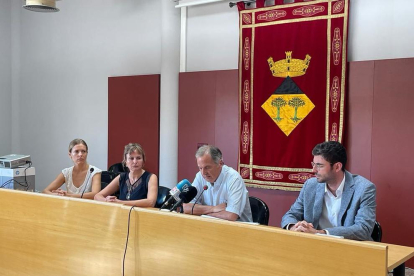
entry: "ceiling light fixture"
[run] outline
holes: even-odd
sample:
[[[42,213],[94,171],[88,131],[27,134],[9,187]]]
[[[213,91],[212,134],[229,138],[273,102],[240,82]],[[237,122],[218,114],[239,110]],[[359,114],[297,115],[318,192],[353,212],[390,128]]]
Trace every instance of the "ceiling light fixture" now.
[[[41,12],[58,12],[59,10],[60,9],[56,8],[56,0],[24,0],[25,4],[22,7],[30,11]]]

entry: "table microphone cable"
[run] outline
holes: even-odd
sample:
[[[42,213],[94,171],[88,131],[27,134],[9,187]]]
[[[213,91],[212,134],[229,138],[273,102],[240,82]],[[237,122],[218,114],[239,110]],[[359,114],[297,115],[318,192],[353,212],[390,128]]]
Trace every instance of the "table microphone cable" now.
[[[30,164],[24,170],[24,182],[20,182],[12,178],[8,180],[2,184],[1,184],[0,188],[4,188],[5,187],[9,184],[13,182],[14,182],[23,187],[27,189],[26,190],[27,192],[30,186],[30,185],[27,180],[26,170],[32,166],[32,162],[30,161],[26,161],[26,164]]]
[[[132,206],[130,209],[128,216],[128,221],[127,234],[125,247],[123,259],[122,266],[122,275],[124,276],[125,270],[125,260],[127,249],[129,238],[130,225],[130,221],[131,213],[135,206]]]
[[[32,165],[32,162],[30,161],[26,161],[26,164],[30,164],[25,168],[24,173],[24,177],[25,181],[24,181],[26,184],[26,191],[28,191],[30,185],[29,184],[27,181],[27,176],[26,172],[28,168],[29,169]]]

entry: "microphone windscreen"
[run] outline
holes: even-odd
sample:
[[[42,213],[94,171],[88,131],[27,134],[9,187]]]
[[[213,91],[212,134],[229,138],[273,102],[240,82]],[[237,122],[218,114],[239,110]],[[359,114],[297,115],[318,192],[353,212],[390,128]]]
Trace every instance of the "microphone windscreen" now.
[[[90,168],[90,172],[91,174],[94,170],[94,168]]]
[[[182,198],[183,203],[188,203],[193,199],[195,198],[198,192],[196,188],[192,186],[190,186],[187,192],[182,192],[179,196],[181,200]]]
[[[170,190],[170,195],[173,196],[176,201],[180,201],[179,194],[182,192],[188,191],[188,187],[192,186],[191,185],[191,183],[186,179],[184,179],[178,183],[175,187]]]
[[[186,179],[184,179],[177,184],[177,189],[180,189],[178,190],[183,191],[184,188],[192,185],[191,184],[187,179]]]

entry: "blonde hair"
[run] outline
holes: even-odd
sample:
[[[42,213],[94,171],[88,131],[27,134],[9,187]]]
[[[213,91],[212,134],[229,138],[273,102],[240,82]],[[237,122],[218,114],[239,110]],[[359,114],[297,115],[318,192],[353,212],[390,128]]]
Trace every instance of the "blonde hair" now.
[[[86,148],[86,152],[88,152],[88,147],[85,141],[82,139],[77,138],[77,139],[72,140],[69,145],[69,152],[70,154],[74,146],[81,144],[83,144]]]
[[[133,153],[131,152],[136,152],[139,154],[141,154],[144,162],[144,164],[146,160],[145,153],[141,145],[137,143],[130,143],[125,146],[123,158],[122,164],[125,166],[126,164],[127,155]]]

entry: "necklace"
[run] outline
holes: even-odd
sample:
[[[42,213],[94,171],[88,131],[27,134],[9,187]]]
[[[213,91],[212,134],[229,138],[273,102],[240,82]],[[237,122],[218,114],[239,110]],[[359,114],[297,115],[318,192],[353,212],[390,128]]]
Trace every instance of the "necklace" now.
[[[127,185],[127,189],[128,191],[126,196],[126,200],[130,200],[131,194],[131,193],[142,181],[141,177],[145,171],[143,171],[137,180],[131,184],[131,179],[133,180],[132,178],[128,176],[128,179],[126,183]]]

